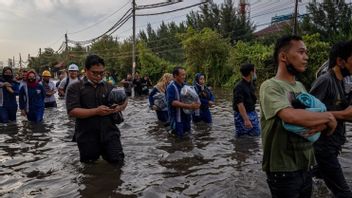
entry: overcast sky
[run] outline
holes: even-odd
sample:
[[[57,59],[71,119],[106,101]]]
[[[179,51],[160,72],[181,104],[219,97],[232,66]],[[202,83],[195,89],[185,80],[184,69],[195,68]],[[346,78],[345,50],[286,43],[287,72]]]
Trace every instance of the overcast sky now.
[[[67,31],[69,39],[74,40],[87,40],[95,37],[106,31],[109,28],[131,7],[131,0],[102,0],[98,1],[94,0],[0,0],[0,60],[7,66],[7,58],[15,57],[17,63],[21,52],[23,60],[27,60],[28,53],[32,56],[37,56],[39,48],[51,47],[56,51],[64,39],[64,35]],[[250,15],[254,23],[258,25],[258,30],[266,26],[262,25],[270,22],[272,16],[293,12],[294,0],[250,0]],[[174,21],[179,22],[185,19],[185,15],[192,10],[192,9],[165,15],[142,17],[137,17],[137,29],[142,29],[146,27],[147,23],[151,23],[156,28],[162,20],[169,22]],[[194,4],[200,2],[200,0],[184,0],[182,3],[157,10],[146,10],[138,12],[140,13],[147,13],[159,11],[164,11]],[[113,35],[122,39],[131,35],[132,21],[131,19]],[[155,3],[166,1],[164,0],[136,0],[138,5]],[[300,8],[302,10],[307,0],[302,2]],[[215,0],[213,1],[220,4],[224,0]],[[113,15],[108,17],[110,15],[119,9],[121,9]],[[238,0],[234,1],[238,5]]]

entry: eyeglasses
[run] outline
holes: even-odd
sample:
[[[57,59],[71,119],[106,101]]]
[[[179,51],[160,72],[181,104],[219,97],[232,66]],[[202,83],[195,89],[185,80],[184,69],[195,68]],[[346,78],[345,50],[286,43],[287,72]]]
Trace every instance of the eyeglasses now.
[[[103,76],[105,75],[105,71],[93,71],[89,70],[93,75],[97,77],[98,76],[102,77]]]

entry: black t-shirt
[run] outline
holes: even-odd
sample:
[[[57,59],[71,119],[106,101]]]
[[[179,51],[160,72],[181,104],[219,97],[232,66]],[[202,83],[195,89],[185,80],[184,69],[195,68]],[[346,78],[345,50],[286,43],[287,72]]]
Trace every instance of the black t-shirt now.
[[[82,80],[74,83],[68,87],[66,98],[66,103],[67,111],[69,112],[75,108],[79,108],[90,109],[95,108],[101,105],[105,105],[108,106],[108,95],[113,87],[111,84],[104,82],[100,83],[95,87],[85,78]],[[99,140],[103,142],[109,140],[110,137],[116,134],[120,135],[117,126],[113,122],[111,115],[106,116],[94,116],[87,118],[76,118],[76,125],[75,129],[77,142],[86,142]]]
[[[233,90],[233,110],[237,112],[239,112],[237,105],[240,103],[243,103],[245,108],[247,112],[255,111],[255,106],[257,98],[255,94],[255,88],[254,84],[243,79],[239,82],[238,82]]]
[[[349,106],[349,101],[347,96],[344,91],[344,86],[343,81],[337,79],[333,71],[331,69],[330,71],[322,75],[313,83],[310,93],[316,97],[326,105],[328,111],[338,111],[343,110]],[[315,150],[326,152],[331,151],[336,151],[336,149],[341,150],[341,146],[345,143],[346,139],[345,134],[345,126],[344,121],[340,120],[336,120],[338,121],[337,126],[335,132],[331,136],[327,136],[323,134],[315,144]]]

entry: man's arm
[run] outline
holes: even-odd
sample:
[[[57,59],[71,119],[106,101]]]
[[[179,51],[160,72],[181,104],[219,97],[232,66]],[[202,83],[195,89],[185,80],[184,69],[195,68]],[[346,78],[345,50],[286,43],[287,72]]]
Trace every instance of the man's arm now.
[[[302,109],[295,109],[290,107],[282,109],[278,113],[278,117],[279,115],[280,119],[287,123],[305,127],[306,128],[319,128],[319,126],[323,125],[327,125],[330,129],[328,133],[330,133],[335,130],[336,126],[337,125],[336,120],[332,113],[328,112],[312,112]]]
[[[253,128],[253,126],[250,120],[249,119],[244,105],[242,101],[241,103],[238,103],[237,106],[242,118],[243,118],[245,127],[248,128]]]
[[[345,109],[340,111],[330,111],[334,116],[337,120],[347,121],[352,122],[352,106],[350,106]]]
[[[192,109],[199,109],[200,105],[199,103],[194,103],[188,104],[181,102],[177,100],[173,100],[175,101],[172,101],[172,106],[177,108]]]

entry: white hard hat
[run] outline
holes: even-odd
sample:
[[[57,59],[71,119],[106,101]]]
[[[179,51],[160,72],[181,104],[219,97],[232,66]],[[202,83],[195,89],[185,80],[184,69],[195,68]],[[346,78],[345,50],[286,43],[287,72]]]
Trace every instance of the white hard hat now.
[[[79,69],[77,65],[75,64],[71,64],[70,66],[69,64],[68,71],[79,71]]]

